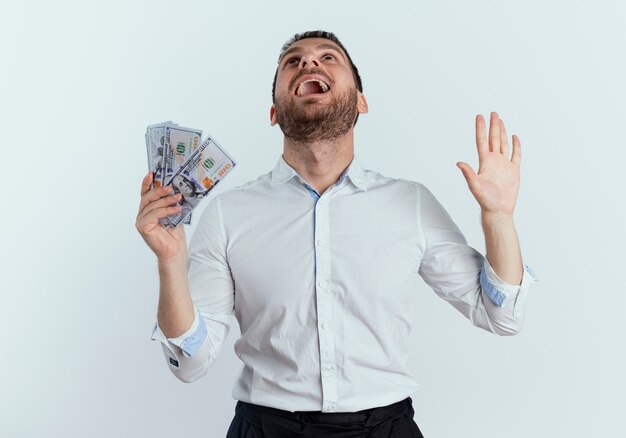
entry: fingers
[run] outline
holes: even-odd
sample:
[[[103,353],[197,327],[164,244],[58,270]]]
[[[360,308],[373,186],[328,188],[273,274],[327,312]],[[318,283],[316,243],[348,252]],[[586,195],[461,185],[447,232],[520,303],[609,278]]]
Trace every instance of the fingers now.
[[[489,132],[489,150],[492,152],[500,152],[500,141],[499,118],[496,112],[491,112]]]
[[[502,119],[499,119],[500,137],[500,151],[507,159],[509,156],[509,147],[508,143],[506,130]]]
[[[181,205],[176,205],[170,206],[165,207],[157,208],[146,214],[142,219],[145,219],[146,222],[158,221],[160,219],[174,214],[180,211],[182,207]]]
[[[521,143],[518,136],[514,135],[512,137],[513,148],[512,151],[512,156],[511,161],[516,164],[519,165],[521,162]]]
[[[146,175],[142,181],[141,189],[140,191],[140,195],[142,196],[150,190],[150,188],[152,181],[153,176],[152,172],[148,172],[148,174]]]
[[[159,199],[148,204],[141,212],[139,216],[140,217],[144,216],[148,214],[152,211],[156,209],[171,206],[179,201],[182,197],[181,193],[169,196],[163,197]]]
[[[165,196],[171,195],[173,192],[172,186],[163,186],[161,187],[152,189],[142,195],[139,208],[139,215],[148,204],[157,200]]]
[[[478,152],[479,158],[480,158],[489,151],[489,148],[486,133],[485,125],[485,121],[482,115],[478,114],[475,119],[476,129],[476,141]]]
[[[494,152],[498,152],[504,155],[508,158],[509,151],[509,147],[506,130],[503,120],[501,120],[496,112],[491,112],[490,117],[488,144],[486,139],[484,118],[480,115],[477,115],[476,120],[476,138],[479,154],[484,151]]]
[[[172,215],[179,212],[182,207],[181,205],[175,205],[173,206],[164,206],[157,208],[152,209],[151,211],[141,215],[137,217],[136,223],[136,227],[139,232],[143,234],[152,230],[155,226],[159,226],[159,219]]]

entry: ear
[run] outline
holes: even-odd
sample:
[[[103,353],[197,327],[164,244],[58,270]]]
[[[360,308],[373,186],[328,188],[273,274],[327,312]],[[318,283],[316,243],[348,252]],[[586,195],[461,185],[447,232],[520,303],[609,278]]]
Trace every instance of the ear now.
[[[277,118],[274,104],[273,103],[270,109],[270,120],[271,126],[272,126],[276,125],[278,121]]]
[[[357,109],[358,113],[362,114],[366,114],[368,111],[368,106],[367,101],[364,95],[359,91],[358,93],[357,100],[358,98],[357,105]]]

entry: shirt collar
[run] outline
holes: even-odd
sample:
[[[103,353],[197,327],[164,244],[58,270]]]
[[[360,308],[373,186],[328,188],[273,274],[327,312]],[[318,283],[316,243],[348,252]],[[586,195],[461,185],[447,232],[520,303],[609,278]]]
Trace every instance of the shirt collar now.
[[[282,153],[271,173],[271,185],[280,184],[285,182],[296,176],[300,176],[284,159]],[[357,161],[356,156],[353,156],[353,160],[351,162],[339,178],[340,182],[346,175],[356,187],[364,191],[367,190],[365,174],[364,170]]]

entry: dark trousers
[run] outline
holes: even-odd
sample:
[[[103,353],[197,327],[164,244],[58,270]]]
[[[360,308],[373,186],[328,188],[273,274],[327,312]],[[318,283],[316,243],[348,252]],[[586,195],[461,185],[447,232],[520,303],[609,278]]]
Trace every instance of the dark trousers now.
[[[386,406],[367,409],[351,413],[323,413],[319,411],[300,411],[292,412],[238,401],[235,410],[235,415],[228,430],[226,438],[317,438],[321,437],[338,438],[424,438],[413,418],[414,412],[412,400],[409,396],[407,399]]]

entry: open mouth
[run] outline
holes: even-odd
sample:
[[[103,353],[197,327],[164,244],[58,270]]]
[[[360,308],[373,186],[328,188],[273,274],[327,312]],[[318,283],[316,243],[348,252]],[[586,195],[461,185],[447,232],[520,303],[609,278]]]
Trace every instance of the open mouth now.
[[[316,79],[308,79],[299,84],[295,91],[295,95],[300,96],[306,96],[316,94],[322,94],[327,92],[331,88],[327,83],[320,79],[314,78]]]

